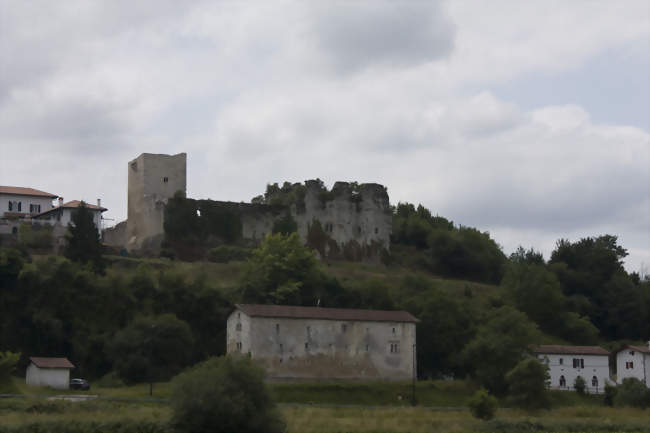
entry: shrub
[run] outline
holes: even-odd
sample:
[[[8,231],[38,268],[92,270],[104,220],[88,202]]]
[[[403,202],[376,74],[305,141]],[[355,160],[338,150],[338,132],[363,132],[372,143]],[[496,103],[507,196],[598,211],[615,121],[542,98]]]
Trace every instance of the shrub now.
[[[546,388],[549,377],[548,371],[548,367],[533,358],[528,358],[521,361],[506,375],[506,379],[509,389],[509,396],[511,401],[514,406],[529,410],[548,408],[550,404]]]
[[[171,405],[173,410],[172,424],[178,431],[186,433],[213,432],[265,432],[272,433],[285,431],[285,425],[276,409],[264,382],[264,371],[248,357],[228,357],[212,358],[181,374],[172,381]]]
[[[473,416],[480,419],[489,420],[493,418],[496,412],[497,406],[497,399],[489,394],[487,390],[481,387],[468,402],[468,406]]]
[[[251,255],[251,250],[245,248],[234,246],[225,245],[221,245],[212,249],[208,252],[208,260],[213,262],[220,263],[227,263],[230,261],[243,261],[248,259]]]
[[[617,390],[616,386],[607,383],[605,384],[604,393],[604,401],[605,405],[609,406],[613,406],[617,394]]]
[[[577,376],[573,384],[574,388],[578,394],[583,395],[586,393],[586,383],[583,377],[581,376]]]
[[[12,381],[11,373],[13,372],[20,358],[20,353],[13,353],[8,351],[6,352],[0,352],[0,392],[9,392],[7,393],[15,392],[14,385]]]
[[[643,382],[635,378],[625,378],[622,383],[618,388],[614,401],[617,406],[628,406],[642,408],[646,408],[650,407],[650,389],[646,387]]]

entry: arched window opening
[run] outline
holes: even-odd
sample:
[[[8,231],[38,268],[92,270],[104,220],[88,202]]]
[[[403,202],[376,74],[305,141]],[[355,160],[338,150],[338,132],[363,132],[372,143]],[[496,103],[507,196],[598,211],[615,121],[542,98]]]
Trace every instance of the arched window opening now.
[[[566,387],[566,380],[564,376],[562,376],[564,375],[560,376],[559,383],[560,381],[560,387],[562,388]]]
[[[593,376],[592,379],[592,387],[598,387],[598,380],[596,376]]]

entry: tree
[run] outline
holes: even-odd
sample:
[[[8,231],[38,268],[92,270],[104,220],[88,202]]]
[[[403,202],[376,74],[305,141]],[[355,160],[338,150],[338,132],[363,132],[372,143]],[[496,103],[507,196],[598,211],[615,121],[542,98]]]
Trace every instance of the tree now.
[[[190,359],[192,344],[192,335],[188,325],[171,314],[164,314],[159,316],[141,317],[136,319],[125,328],[116,333],[108,347],[108,353],[118,374],[126,383],[149,382],[168,380],[184,368]]]
[[[509,260],[513,263],[517,264],[540,265],[544,265],[545,263],[542,253],[534,250],[533,248],[526,250],[520,245],[515,252],[510,255]]]
[[[13,386],[11,382],[11,374],[14,370],[20,358],[20,353],[13,353],[8,351],[4,352],[0,352],[0,393],[5,392],[14,391]]]
[[[535,324],[530,321],[525,314],[509,306],[503,306],[491,313],[484,325],[478,327],[478,332],[465,348],[463,354],[467,364],[471,367],[472,375],[479,383],[493,393],[500,395],[505,394],[507,390],[506,373],[513,369],[524,356],[530,345],[538,343],[540,335]]]
[[[577,393],[583,396],[586,392],[586,383],[585,379],[581,376],[577,376],[574,381],[574,382],[573,386]]]
[[[487,420],[485,421],[492,419],[495,415],[498,403],[496,398],[490,395],[486,389],[482,388],[475,393],[469,401],[468,405],[473,416],[480,419]]]
[[[616,406],[627,406],[645,409],[650,407],[650,388],[647,388],[643,382],[635,378],[625,378],[622,383],[618,388],[616,395],[614,398],[614,402]]]
[[[172,382],[171,404],[173,411],[172,423],[176,430],[185,433],[219,432],[280,433],[285,431],[285,425],[264,383],[264,371],[248,357],[221,357],[212,358],[177,376]]]
[[[520,408],[528,410],[544,409],[550,407],[550,402],[546,388],[550,379],[547,365],[541,363],[533,358],[526,358],[519,362],[506,376],[508,387],[509,398],[513,405]]]
[[[260,246],[253,251],[251,259],[246,264],[242,281],[244,302],[268,303],[290,305],[316,305],[318,299],[325,296],[322,289],[327,278],[322,271],[314,254],[309,248],[305,247],[297,233],[286,235],[279,233],[267,236]]]
[[[105,264],[102,258],[102,247],[99,232],[93,220],[93,215],[84,202],[82,201],[77,209],[73,211],[71,221],[68,225],[68,232],[66,235],[66,245],[64,251],[64,255],[72,261],[84,263],[92,263],[95,272],[100,273],[104,273]]]

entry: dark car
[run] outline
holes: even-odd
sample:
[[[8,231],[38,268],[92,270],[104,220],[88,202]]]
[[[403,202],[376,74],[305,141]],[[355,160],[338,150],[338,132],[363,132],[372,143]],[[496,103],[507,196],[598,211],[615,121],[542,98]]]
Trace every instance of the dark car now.
[[[88,390],[90,389],[90,385],[86,380],[78,378],[76,378],[70,380],[70,389]]]

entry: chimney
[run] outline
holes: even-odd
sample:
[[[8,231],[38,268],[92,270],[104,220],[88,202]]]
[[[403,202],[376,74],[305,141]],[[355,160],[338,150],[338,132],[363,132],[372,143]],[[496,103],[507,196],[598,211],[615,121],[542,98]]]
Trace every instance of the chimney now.
[[[59,197],[58,200],[58,205],[60,208],[63,204],[63,197]]]
[[[101,207],[101,200],[99,197],[97,200],[97,206],[100,207]]]

